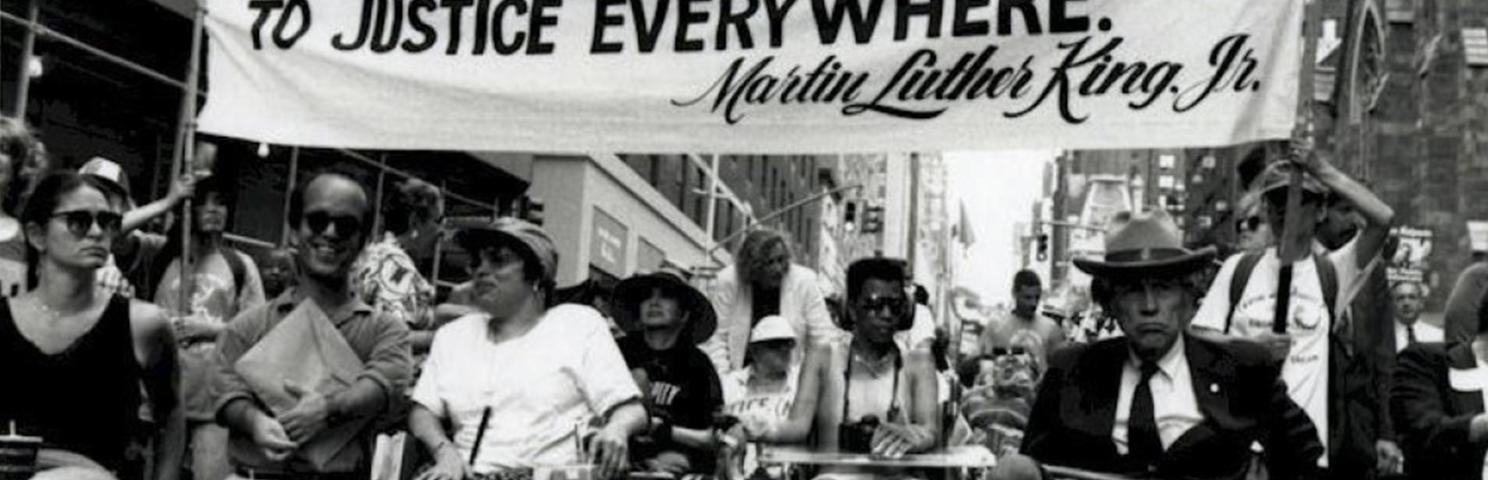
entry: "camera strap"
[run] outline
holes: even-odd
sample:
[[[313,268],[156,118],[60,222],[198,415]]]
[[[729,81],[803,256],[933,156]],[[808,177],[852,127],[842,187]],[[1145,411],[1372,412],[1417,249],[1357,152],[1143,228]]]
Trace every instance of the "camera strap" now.
[[[855,361],[851,343],[848,341],[848,349],[847,367],[844,371],[844,384],[842,408],[842,423],[850,423],[847,419],[850,412],[851,375]],[[894,368],[892,380],[890,407],[883,420],[888,421],[888,414],[898,409],[898,385],[903,362],[898,347],[892,346],[894,358]]]

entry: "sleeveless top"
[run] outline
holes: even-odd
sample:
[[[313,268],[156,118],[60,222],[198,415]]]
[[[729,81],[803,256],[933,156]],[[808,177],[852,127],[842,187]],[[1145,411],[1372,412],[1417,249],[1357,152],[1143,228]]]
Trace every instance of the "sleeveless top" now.
[[[109,469],[117,472],[123,465],[125,452],[136,426],[141,398],[140,385],[142,370],[135,355],[129,315],[129,299],[113,295],[95,325],[62,351],[53,355],[45,354],[21,333],[16,325],[8,302],[0,301],[0,387],[8,393],[0,394],[0,426],[14,421],[19,434],[42,437],[44,448],[58,448],[83,455]]]

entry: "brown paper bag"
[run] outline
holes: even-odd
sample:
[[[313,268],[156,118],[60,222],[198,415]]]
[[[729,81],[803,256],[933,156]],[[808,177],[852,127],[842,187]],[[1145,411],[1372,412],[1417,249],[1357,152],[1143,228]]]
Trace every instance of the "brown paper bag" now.
[[[236,362],[234,368],[270,410],[270,415],[278,415],[291,410],[299,401],[286,391],[285,384],[296,383],[328,397],[349,387],[364,368],[363,363],[324,313],[313,301],[305,300]],[[305,443],[294,454],[319,469],[323,469],[346,448],[351,445],[370,419],[364,418],[330,427]]]

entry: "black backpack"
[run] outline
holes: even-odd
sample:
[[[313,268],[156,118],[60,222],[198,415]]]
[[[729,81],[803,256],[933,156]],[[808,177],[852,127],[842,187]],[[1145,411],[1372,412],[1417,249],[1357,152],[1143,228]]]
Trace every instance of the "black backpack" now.
[[[1229,334],[1234,313],[1255,268],[1263,256],[1263,252],[1252,252],[1243,253],[1231,278],[1229,293],[1229,307],[1224,326],[1224,333]],[[1329,314],[1330,322],[1337,319],[1335,306],[1338,292],[1338,274],[1335,266],[1326,255],[1314,255],[1325,304]]]

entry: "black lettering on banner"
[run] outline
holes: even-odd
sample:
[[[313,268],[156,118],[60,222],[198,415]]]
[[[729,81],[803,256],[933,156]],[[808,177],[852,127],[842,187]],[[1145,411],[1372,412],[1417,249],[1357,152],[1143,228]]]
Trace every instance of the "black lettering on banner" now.
[[[918,3],[913,0],[896,0],[896,15],[894,39],[898,41],[904,41],[908,36],[909,23],[912,17],[919,16],[925,17],[927,25],[926,38],[939,38],[941,31],[941,16],[944,9],[942,0],[926,0],[922,3]]]
[[[783,0],[784,3],[776,3],[782,0],[764,0],[768,19],[769,20],[770,44],[771,48],[778,48],[782,46],[784,37],[783,28],[786,16],[796,0]]]
[[[312,21],[310,8],[306,0],[251,0],[248,7],[259,11],[258,15],[253,24],[251,36],[255,50],[262,50],[262,30],[269,20],[269,16],[276,10],[280,10],[279,16],[270,37],[275,46],[281,49],[290,49],[309,30]],[[297,19],[300,27],[292,34],[286,35],[285,31],[291,21]]]
[[[555,13],[547,12],[551,9],[561,8],[563,0],[534,0],[529,18],[528,40],[526,44],[528,55],[542,55],[551,54],[554,50],[554,43],[542,41],[542,32],[547,27],[557,25],[558,19]]]
[[[1175,112],[1182,113],[1189,111],[1201,104],[1212,94],[1224,89],[1227,84],[1236,92],[1251,91],[1258,91],[1261,83],[1253,78],[1260,63],[1254,57],[1254,49],[1247,46],[1248,34],[1236,34],[1223,38],[1213,49],[1209,57],[1209,64],[1216,68],[1215,73],[1210,77],[1183,90],[1175,100],[1173,108]]]
[[[688,29],[690,25],[707,23],[708,15],[706,11],[693,11],[693,3],[705,0],[677,0],[678,6],[678,23],[676,29],[674,48],[675,52],[696,51],[704,50],[704,44],[703,40],[689,39],[688,34]]]
[[[926,67],[934,66],[937,56],[931,49],[920,49],[912,54],[909,58],[891,78],[888,83],[871,102],[845,105],[840,112],[845,116],[853,116],[868,112],[879,113],[896,117],[920,120],[935,118],[945,111],[948,107],[925,110],[912,110],[883,104],[884,98],[903,82],[904,86],[899,87],[899,100],[909,100],[909,93],[919,81],[922,74],[916,67],[921,64]],[[911,77],[906,80],[906,74]],[[925,91],[922,87],[921,94]]]
[[[968,21],[968,15],[971,9],[989,6],[991,0],[959,0],[954,3],[954,10],[952,24],[952,37],[974,37],[987,35],[990,31],[989,22],[985,20]]]
[[[262,45],[261,32],[269,17],[274,9],[282,8],[283,4],[283,0],[251,0],[248,5],[250,9],[258,10],[258,14],[251,28],[251,35],[253,46],[255,50],[262,50]]]
[[[721,107],[724,120],[731,125],[737,123],[745,116],[740,107],[747,105],[761,105],[773,102],[782,104],[799,103],[829,103],[855,100],[860,89],[870,76],[864,72],[843,71],[841,63],[833,56],[828,56],[810,73],[804,76],[799,74],[799,66],[790,68],[783,79],[765,71],[775,60],[775,56],[767,56],[752,66],[740,77],[746,59],[742,57],[735,60],[719,79],[696,97],[689,100],[671,100],[674,106],[683,107],[698,104],[711,95],[714,99],[710,112],[718,113]]]
[[[999,0],[997,12],[998,22],[998,35],[1006,36],[1012,34],[1012,10],[1017,9],[1021,14],[1029,34],[1038,34],[1042,33],[1034,0]]]
[[[491,0],[477,0],[474,16],[475,22],[475,32],[473,36],[473,46],[471,52],[474,55],[481,55],[485,53],[487,41],[490,35],[489,31],[492,23],[499,25],[500,19],[489,16]]]
[[[378,0],[378,4],[375,28],[372,36],[370,48],[374,53],[386,53],[396,48],[401,38],[401,30],[403,23],[404,0]],[[391,10],[392,22],[385,22],[389,10]]]
[[[829,12],[825,4],[826,0],[811,0],[822,46],[835,44],[845,17],[850,17],[856,43],[861,45],[869,43],[876,28],[882,9],[883,0],[866,0],[869,4],[865,14],[859,0],[835,0],[833,8]]]
[[[1090,72],[1077,90],[1081,96],[1106,95],[1115,84],[1122,83],[1120,91],[1124,96],[1142,92],[1147,95],[1146,99],[1128,104],[1133,109],[1145,109],[1161,94],[1177,88],[1171,85],[1182,67],[1167,61],[1150,64],[1144,61],[1126,62],[1114,61],[1110,55],[1106,55],[1091,67]],[[1158,81],[1158,85],[1153,84],[1154,79]]]
[[[360,22],[356,38],[355,40],[348,43],[343,40],[344,32],[335,34],[332,38],[332,44],[333,48],[344,51],[359,49],[366,43],[371,29],[370,24],[375,0],[363,0]]]
[[[445,52],[448,55],[457,55],[460,43],[463,14],[465,8],[474,5],[474,0],[441,0],[441,6],[449,11],[449,27],[448,32],[449,38],[449,42]]]
[[[620,53],[623,49],[623,44],[619,42],[608,42],[604,40],[604,31],[607,27],[624,25],[624,16],[609,13],[610,7],[619,6],[625,4],[626,0],[595,0],[595,19],[590,49],[590,53]]]
[[[504,21],[507,10],[514,9],[518,15],[528,14],[528,8],[525,0],[502,0],[495,8],[490,16],[491,28],[491,38],[495,51],[503,56],[518,53],[527,42],[528,33],[519,31],[513,34],[511,43],[506,41],[504,33]]]
[[[409,5],[409,28],[424,38],[416,42],[410,38],[403,41],[401,47],[404,51],[412,53],[420,53],[432,47],[436,40],[435,30],[423,20],[419,10],[433,11],[438,7],[433,0],[412,0]]]
[[[1053,75],[1038,98],[1032,102],[1023,110],[1004,113],[1005,118],[1018,118],[1035,110],[1053,95],[1057,94],[1058,98],[1053,100],[1057,105],[1062,119],[1071,124],[1080,124],[1087,120],[1089,116],[1078,116],[1072,112],[1070,77],[1073,70],[1097,61],[1106,56],[1124,41],[1120,38],[1113,38],[1104,46],[1087,56],[1080,58],[1083,51],[1092,38],[1086,37],[1074,42],[1061,42],[1057,47],[1068,52],[1059,65],[1053,69]]]
[[[307,0],[288,0],[284,13],[280,18],[273,32],[273,40],[276,46],[282,49],[289,49],[307,32],[311,24],[311,11]],[[299,12],[300,24],[299,29],[292,34],[286,36],[284,32],[295,12]]]
[[[727,49],[728,29],[732,26],[738,38],[741,49],[752,49],[754,44],[748,22],[759,8],[759,0],[744,0],[748,7],[742,12],[733,12],[733,0],[719,0],[719,21],[715,39],[715,49],[721,51]]]
[[[1088,17],[1082,15],[1068,16],[1066,9],[1068,2],[1082,2],[1086,0],[1049,0],[1049,32],[1054,33],[1082,33],[1088,31],[1090,27],[1090,21]]]
[[[653,17],[647,18],[644,7],[646,0],[631,0],[631,4],[638,43],[638,50],[643,53],[649,53],[653,51],[660,36],[661,29],[670,2],[664,0],[656,2],[657,7]]]

